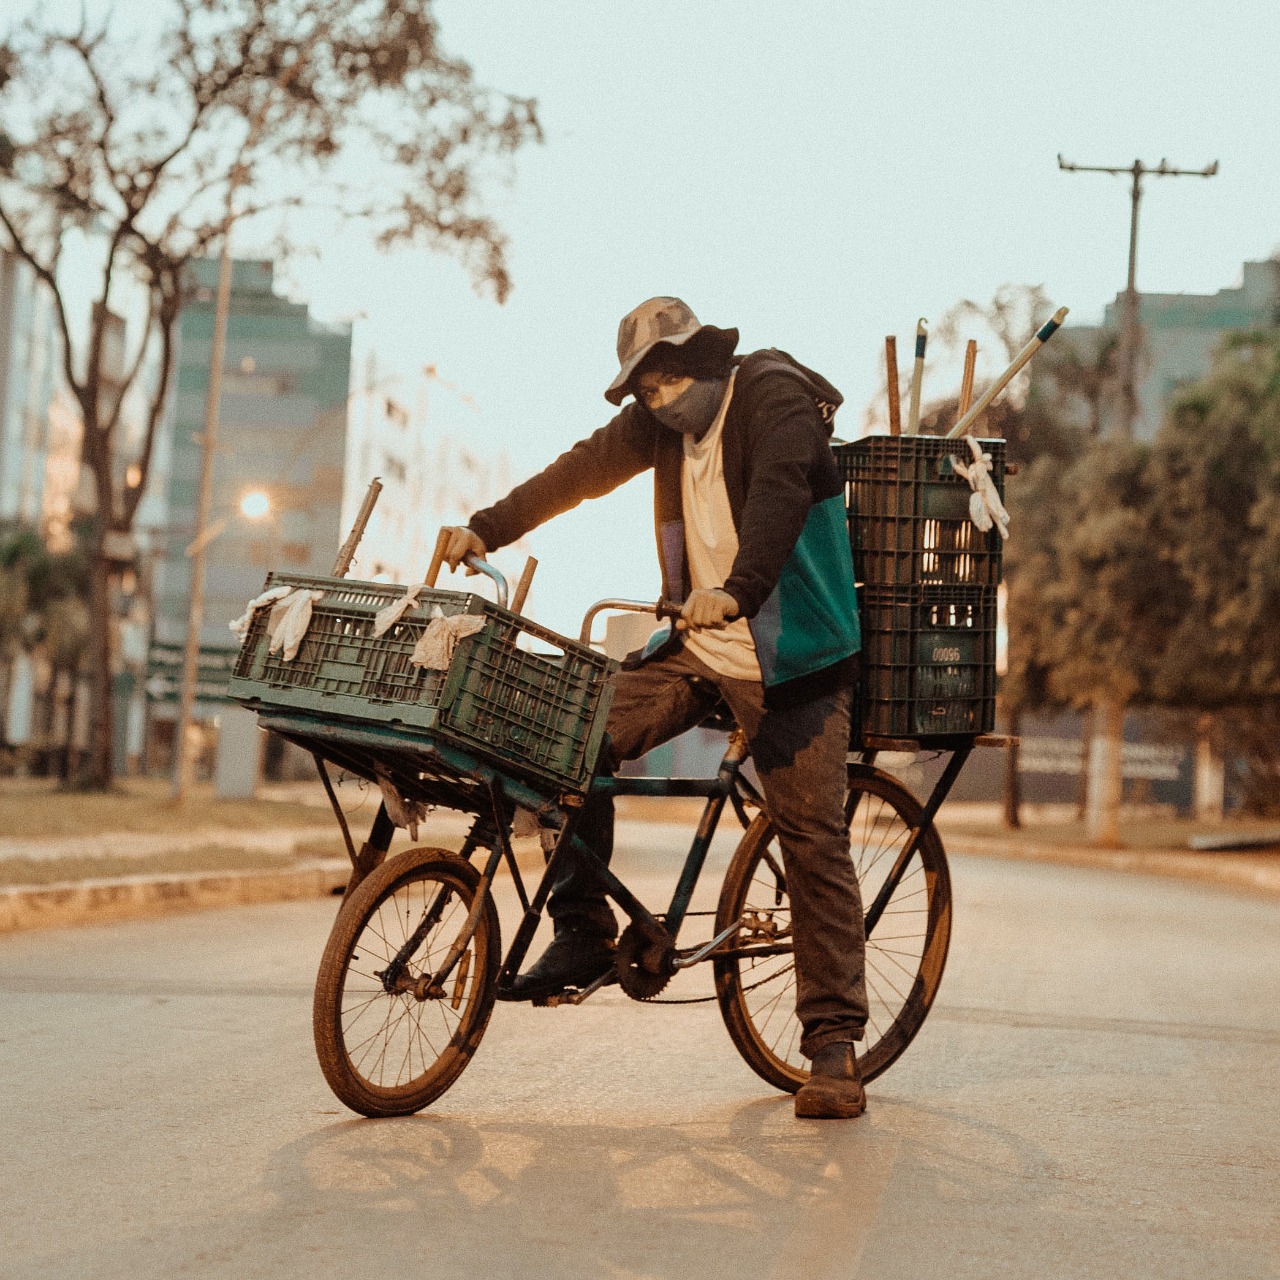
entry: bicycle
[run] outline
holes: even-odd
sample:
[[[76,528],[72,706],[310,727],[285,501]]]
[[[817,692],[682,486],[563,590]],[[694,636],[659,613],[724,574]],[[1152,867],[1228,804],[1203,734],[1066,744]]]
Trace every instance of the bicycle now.
[[[741,770],[748,754],[743,733],[734,728],[715,778],[591,777],[590,790],[615,796],[700,797],[706,802],[667,908],[653,913],[575,833],[582,793],[553,793],[453,742],[410,740],[393,726],[330,722],[298,710],[276,707],[262,711],[262,724],[312,752],[345,839],[354,870],[318,972],[312,1013],[317,1054],[328,1084],[343,1103],[367,1117],[415,1113],[441,1096],[462,1073],[481,1040],[500,992],[520,971],[558,872],[570,850],[590,868],[628,920],[618,942],[614,969],[589,986],[544,1002],[577,1006],[614,981],[634,1000],[655,1000],[676,973],[710,962],[717,1002],[732,1042],[757,1075],[778,1089],[794,1093],[809,1076],[797,1048],[790,914],[781,855],[760,794]],[[938,992],[952,927],[950,875],[934,817],[975,743],[995,738],[964,735],[929,745],[953,754],[923,806],[898,780],[873,765],[878,751],[911,746],[902,740],[861,740],[850,753],[845,807],[865,909],[870,1020],[858,1054],[864,1080],[873,1080],[893,1064],[916,1036]],[[408,797],[417,789],[438,802],[442,793],[476,820],[459,851],[417,847],[385,860],[395,828],[383,802],[361,849],[356,849],[326,768],[327,761],[375,782],[391,769]],[[710,937],[685,944],[681,936],[713,836],[727,806],[744,829],[723,879]],[[511,845],[515,809],[533,810],[551,848],[538,885],[529,893]],[[502,864],[509,870],[523,915],[505,957],[491,887]],[[588,610],[579,643],[589,645],[593,621],[606,608],[661,613],[664,606],[610,599]],[[500,607],[506,603],[506,579],[487,562],[471,561],[498,584]]]

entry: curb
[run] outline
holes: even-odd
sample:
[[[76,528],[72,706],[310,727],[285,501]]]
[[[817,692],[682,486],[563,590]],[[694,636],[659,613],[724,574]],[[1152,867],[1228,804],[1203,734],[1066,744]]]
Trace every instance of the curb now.
[[[345,886],[351,870],[346,859],[313,859],[286,870],[188,873],[165,876],[139,876],[0,888],[0,934],[43,928],[63,928],[237,905],[321,898]],[[941,832],[948,853],[1134,873],[1198,882],[1280,898],[1280,859],[1277,855],[1215,854],[1099,850],[1080,846],[1042,846],[992,838]]]
[[[949,833],[944,828],[940,833],[949,853],[1152,875],[1164,878],[1193,881],[1280,898],[1280,856],[1272,854],[1197,853],[1175,851],[1104,850],[1072,845],[1038,845],[1005,839]]]
[[[57,883],[38,887],[17,886],[0,890],[0,934],[25,930],[95,924],[209,908],[324,897],[346,884],[351,868],[345,859],[313,859],[288,869],[251,872],[210,872],[163,876],[139,876]]]

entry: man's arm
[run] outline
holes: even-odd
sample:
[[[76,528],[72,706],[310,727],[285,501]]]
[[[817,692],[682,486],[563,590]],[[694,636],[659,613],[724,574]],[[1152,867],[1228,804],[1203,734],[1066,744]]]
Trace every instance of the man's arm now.
[[[829,437],[810,393],[799,380],[783,374],[764,375],[754,389],[755,404],[747,428],[747,448],[751,450],[751,478],[739,524],[739,551],[724,589],[735,599],[743,616],[753,617],[773,590],[801,534],[814,500],[812,481],[820,451],[829,449]]]
[[[538,474],[514,488],[505,498],[473,515],[467,524],[489,552],[515,541],[535,527],[589,499],[606,494],[653,464],[654,420],[635,404],[629,404],[610,422],[568,450]]]

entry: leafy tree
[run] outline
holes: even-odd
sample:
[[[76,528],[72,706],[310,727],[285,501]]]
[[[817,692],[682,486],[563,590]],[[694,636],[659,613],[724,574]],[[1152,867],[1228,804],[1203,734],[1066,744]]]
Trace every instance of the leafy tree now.
[[[1049,609],[1041,597],[1042,586],[1053,581],[1059,489],[1063,475],[1080,451],[1080,434],[1062,408],[1063,392],[1055,382],[1037,377],[1032,382],[1023,377],[986,411],[977,429],[979,435],[1005,438],[1006,460],[1016,472],[1007,483],[1005,500],[1011,516],[1013,533],[1004,550],[1004,577],[1007,589],[1005,618],[1008,636],[1008,666],[1000,684],[1000,703],[1015,744],[1006,753],[1004,818],[1011,827],[1021,826],[1018,736],[1023,712],[1064,704],[1050,692],[1047,654],[1052,637]],[[1001,369],[1015,358],[1054,308],[1043,287],[1005,283],[985,306],[966,299],[945,314],[934,335],[943,345],[957,351],[977,327],[981,347],[996,348]],[[930,430],[944,435],[958,418],[958,401],[953,397],[932,411]],[[1052,346],[1037,356],[1037,373],[1052,350]],[[974,385],[975,400],[984,386]]]
[[[147,484],[156,434],[169,395],[177,324],[192,259],[208,254],[235,222],[310,205],[366,220],[381,247],[414,244],[456,253],[467,263],[477,287],[503,300],[510,289],[503,234],[483,209],[482,193],[494,163],[541,135],[533,102],[482,88],[465,62],[444,53],[432,0],[158,0],[144,30],[125,30],[116,16],[64,28],[42,11],[0,42],[0,234],[51,293],[63,345],[63,375],[78,404],[84,425],[83,459],[96,485],[97,512],[91,538],[93,711],[91,783],[105,786],[111,779],[111,583]],[[77,240],[99,249],[94,305],[84,327],[74,305],[78,287],[63,263]],[[124,358],[112,359],[128,287],[146,295],[147,318],[130,330]],[[131,393],[144,399],[141,441],[126,454],[121,419]]]
[[[16,528],[0,539],[0,669],[8,676],[11,660],[19,650],[44,659],[50,666],[49,696],[39,709],[45,720],[45,733],[55,717],[53,705],[62,682],[68,685],[66,727],[69,740],[77,679],[88,645],[90,626],[87,599],[88,565],[82,552],[51,554],[32,529]],[[70,741],[61,744],[62,773],[65,778]],[[0,706],[8,705],[6,695]]]
[[[1176,576],[1180,600],[1177,616],[1172,619],[1150,692],[1155,702],[1212,715],[1226,712],[1227,737],[1245,756],[1245,798],[1252,808],[1280,808],[1280,748],[1274,730],[1280,714],[1280,651],[1275,638],[1280,632],[1280,332],[1236,334],[1225,343],[1208,377],[1178,395],[1153,444],[1149,482],[1157,500],[1152,517],[1163,560],[1161,572]]]

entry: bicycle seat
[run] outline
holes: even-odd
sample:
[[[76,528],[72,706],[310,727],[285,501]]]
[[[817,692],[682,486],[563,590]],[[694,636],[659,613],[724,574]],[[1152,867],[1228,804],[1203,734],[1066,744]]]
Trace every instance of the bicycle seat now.
[[[705,716],[695,727],[722,732],[732,732],[737,725],[729,705],[713,682],[699,675],[692,675],[689,679],[692,686],[700,694],[709,693],[715,698]]]
[[[737,724],[727,702],[721,697],[697,727],[701,728],[728,733],[737,728]]]

